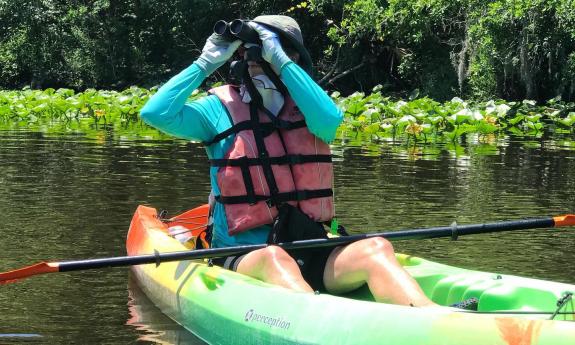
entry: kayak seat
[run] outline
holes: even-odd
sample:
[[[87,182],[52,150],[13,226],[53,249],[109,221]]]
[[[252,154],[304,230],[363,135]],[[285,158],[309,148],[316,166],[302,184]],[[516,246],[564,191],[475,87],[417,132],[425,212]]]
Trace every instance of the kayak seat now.
[[[502,284],[497,280],[493,279],[491,274],[474,273],[476,272],[447,276],[438,281],[434,287],[430,298],[435,302],[441,305],[450,305],[473,297],[478,298],[481,296],[484,291],[500,284]]]

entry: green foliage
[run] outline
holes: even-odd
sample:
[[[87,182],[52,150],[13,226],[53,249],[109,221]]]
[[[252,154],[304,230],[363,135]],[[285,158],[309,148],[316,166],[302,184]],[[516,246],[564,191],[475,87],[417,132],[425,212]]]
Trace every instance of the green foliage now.
[[[575,103],[561,102],[554,98],[544,106],[537,106],[534,101],[511,102],[497,101],[470,103],[457,98],[441,103],[426,97],[418,98],[416,94],[410,100],[399,100],[383,95],[381,86],[376,86],[368,96],[360,91],[343,98],[337,91],[332,94],[332,98],[344,112],[344,121],[339,130],[340,137],[346,139],[352,138],[363,143],[389,138],[414,142],[430,142],[445,141],[457,144],[465,135],[475,134],[481,137],[508,133],[539,136],[546,131],[575,134]],[[18,129],[91,133],[105,131],[128,137],[161,136],[158,132],[140,121],[138,115],[141,108],[156,90],[132,87],[119,92],[90,89],[78,93],[70,89],[58,89],[32,90],[28,88],[20,91],[0,91],[0,129]],[[195,91],[191,96],[191,100],[205,96],[206,92]]]
[[[261,1],[235,3],[201,0],[188,1],[182,0],[165,2],[156,0],[138,1],[121,0],[117,1],[104,0],[86,1],[58,0],[39,1],[33,0],[0,1],[0,83],[0,87],[17,88],[28,86],[34,88],[57,87],[67,87],[79,90],[87,88],[108,88],[121,89],[135,84],[148,86],[156,85],[194,61],[199,54],[217,19],[231,20],[240,16],[250,16],[261,13],[268,3]],[[273,6],[271,10],[284,10]]]
[[[140,121],[138,115],[140,109],[155,91],[134,87],[119,92],[115,91],[98,91],[94,89],[88,89],[83,92],[77,93],[73,90],[64,88],[58,89],[32,90],[28,88],[18,91],[0,91],[0,129],[17,130],[21,129],[54,132],[76,132],[90,134],[105,132],[109,132],[129,137],[160,137],[160,133]],[[201,92],[196,92],[192,95],[192,99],[206,94]]]
[[[425,142],[447,141],[458,142],[467,134],[475,134],[481,137],[496,134],[506,134],[539,136],[545,131],[575,133],[575,103],[562,103],[552,99],[546,106],[537,106],[534,101],[508,102],[491,100],[487,102],[471,103],[455,98],[448,102],[440,103],[426,97],[409,100],[394,100],[381,94],[381,87],[376,87],[370,95],[356,93],[344,98],[337,92],[331,96],[345,112],[345,119],[340,129],[342,137],[361,137],[363,141],[378,140],[385,138],[405,139],[414,141]]]
[[[491,92],[506,98],[525,98],[543,100],[561,95],[565,98],[573,98],[573,79],[567,78],[573,71],[567,62],[575,47],[572,23],[575,17],[572,0],[525,0],[521,1],[500,0],[489,2],[487,7],[480,13],[475,14],[474,19],[469,28],[469,35],[471,43],[470,69],[480,71],[488,67],[488,73],[497,75],[497,93]],[[483,89],[474,87],[473,95],[481,96]],[[470,82],[484,77],[476,72]],[[482,85],[480,80],[477,84]]]
[[[479,48],[472,62],[469,67],[469,71],[468,84],[469,92],[475,99],[488,99],[498,94],[498,75],[495,66],[495,62],[492,55],[493,49],[490,44],[484,42],[484,45]]]
[[[288,14],[300,22],[306,44],[316,64],[317,78],[325,88],[338,90],[344,94],[367,90],[380,83],[387,94],[405,96],[414,90],[425,96],[442,101],[457,97],[481,100],[493,98],[514,99],[534,99],[540,102],[559,96],[564,100],[575,100],[575,13],[573,0],[300,0],[225,2],[203,0],[147,1],[109,0],[82,1],[62,0],[28,0],[14,1],[0,0],[0,87],[13,89],[28,86],[32,88],[65,87],[80,90],[88,88],[124,89],[132,85],[151,86],[160,84],[195,60],[217,19],[249,18],[261,14]],[[222,68],[211,80],[222,80],[226,73]]]
[[[328,32],[331,43],[340,49],[328,49],[332,63],[340,65],[340,72],[360,63],[362,57],[369,57],[371,66],[369,73],[372,78],[364,77],[362,82],[393,83],[393,89],[404,92],[417,88],[421,93],[437,99],[449,99],[456,95],[478,99],[500,98],[513,99],[531,98],[541,101],[561,95],[565,99],[575,99],[574,70],[571,61],[575,46],[575,13],[572,0],[456,0],[363,0],[347,1],[339,13],[332,10],[341,2],[326,0],[314,0],[311,13],[328,17],[333,24]]]
[[[347,16],[342,19],[340,27],[337,31],[331,30],[332,34],[337,38],[337,34],[345,33],[346,39],[352,42],[351,47],[360,45],[358,41],[366,38],[371,42],[383,42],[384,38],[384,34],[382,28],[384,21],[384,16],[383,9],[378,5],[378,1],[374,0],[359,0],[346,3],[343,9]]]

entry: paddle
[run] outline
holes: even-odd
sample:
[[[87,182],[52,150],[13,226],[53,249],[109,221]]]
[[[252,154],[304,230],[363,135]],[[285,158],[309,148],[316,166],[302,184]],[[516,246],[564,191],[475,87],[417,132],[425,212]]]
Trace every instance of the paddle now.
[[[378,233],[362,234],[325,239],[318,239],[297,241],[277,244],[287,250],[338,246],[373,237],[383,237],[391,241],[400,240],[449,237],[455,240],[458,236],[465,235],[542,228],[575,226],[575,215],[560,216],[479,224],[465,225],[460,226],[454,223],[450,226],[425,228]],[[220,248],[202,249],[187,251],[162,253],[156,252],[154,254],[134,256],[127,256],[59,262],[44,262],[0,274],[0,285],[36,275],[47,273],[72,271],[101,268],[148,264],[154,263],[158,265],[163,262],[198,259],[205,259],[244,254],[251,251],[265,248],[268,244],[259,244]]]

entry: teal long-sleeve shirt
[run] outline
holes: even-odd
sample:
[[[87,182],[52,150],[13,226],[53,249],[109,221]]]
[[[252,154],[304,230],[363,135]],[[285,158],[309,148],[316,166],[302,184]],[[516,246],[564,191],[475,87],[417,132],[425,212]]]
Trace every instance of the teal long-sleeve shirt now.
[[[140,114],[143,121],[164,132],[179,138],[204,142],[212,140],[215,136],[232,126],[226,109],[216,95],[210,95],[191,102],[187,101],[190,94],[200,86],[206,77],[205,72],[195,63],[172,78],[158,90],[143,107]],[[314,82],[310,76],[295,63],[291,62],[284,65],[281,70],[281,78],[294,101],[303,115],[309,130],[320,139],[328,143],[334,139],[337,129],[344,116],[328,95]],[[212,247],[224,247],[248,244],[260,244],[266,241],[270,229],[268,225],[232,236],[228,235],[228,228],[223,204],[216,202],[214,210],[214,230]],[[231,137],[205,148],[210,159],[224,158],[235,137]],[[212,191],[215,196],[220,194],[216,181],[217,167],[211,167],[210,174]]]

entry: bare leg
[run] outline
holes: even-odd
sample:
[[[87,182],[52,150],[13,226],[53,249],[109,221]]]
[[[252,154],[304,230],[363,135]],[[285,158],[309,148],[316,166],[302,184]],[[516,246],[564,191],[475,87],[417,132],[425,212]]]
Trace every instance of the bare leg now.
[[[265,248],[248,253],[239,263],[237,267],[237,272],[244,274],[263,281],[297,291],[308,292],[313,292],[313,290],[307,283],[302,276],[298,265],[292,257],[280,247],[274,246],[270,246]]]
[[[403,268],[396,260],[391,243],[383,238],[371,238],[352,243],[344,247],[335,248],[328,259],[324,273],[324,283],[329,293],[341,293],[353,290],[366,283],[377,302],[386,302],[403,305],[410,305],[420,307],[433,306],[437,305],[427,298],[417,283]]]

